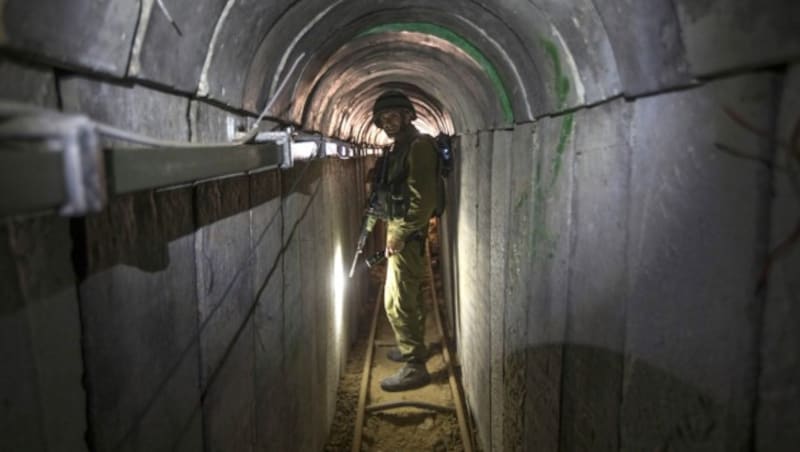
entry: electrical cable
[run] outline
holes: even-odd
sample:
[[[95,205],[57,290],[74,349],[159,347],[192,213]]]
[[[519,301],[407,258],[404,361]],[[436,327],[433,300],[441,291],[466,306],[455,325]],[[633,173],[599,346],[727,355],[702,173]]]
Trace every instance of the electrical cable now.
[[[295,60],[290,69],[277,89],[261,113],[256,120],[254,125],[246,135],[239,140],[239,142],[244,143],[248,141],[258,133],[258,125],[265,115],[271,108],[274,102],[282,91],[286,84],[302,58],[306,55],[302,52]]]
[[[183,34],[181,30],[178,26],[176,22],[172,17],[162,0],[157,0],[157,3],[162,12],[175,29],[179,36],[183,37]]]
[[[269,100],[251,128],[244,136],[231,142],[217,143],[189,143],[157,139],[136,133],[122,130],[112,126],[100,123],[96,123],[98,132],[108,137],[150,146],[180,148],[193,148],[216,147],[245,144],[258,134],[260,122],[271,108],[283,90],[294,71],[301,60],[305,55],[305,53],[301,53],[294,62],[281,83],[276,92]]]

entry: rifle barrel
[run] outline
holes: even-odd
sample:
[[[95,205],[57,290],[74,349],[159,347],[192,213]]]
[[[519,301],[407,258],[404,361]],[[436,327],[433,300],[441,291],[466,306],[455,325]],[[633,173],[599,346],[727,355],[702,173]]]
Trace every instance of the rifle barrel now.
[[[349,274],[349,278],[352,278],[357,264],[358,258],[361,253],[361,250],[357,250],[352,262]]]

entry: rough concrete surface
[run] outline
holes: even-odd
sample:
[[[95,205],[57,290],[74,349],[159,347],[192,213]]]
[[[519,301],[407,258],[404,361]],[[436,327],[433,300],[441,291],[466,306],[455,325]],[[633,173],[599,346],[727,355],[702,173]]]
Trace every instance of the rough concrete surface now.
[[[526,385],[529,389],[526,393],[524,444],[528,447],[544,450],[558,450],[561,419],[561,397],[563,345],[566,335],[567,305],[571,259],[572,229],[573,162],[575,153],[575,115],[564,115],[537,122],[536,147],[538,151],[533,176],[533,197],[531,201],[534,214],[529,242],[534,252],[527,284],[531,295],[527,315],[526,360]]]
[[[217,451],[253,451],[256,444],[256,429],[254,361],[254,333],[252,320],[248,319],[241,327],[241,332],[231,340],[225,359],[220,365],[219,369],[208,383],[203,400],[204,441],[206,450]]]
[[[146,30],[145,36],[136,38],[142,40],[140,51],[132,56],[137,66],[132,76],[161,84],[182,92],[193,93],[197,90],[210,41],[217,21],[227,0],[172,0],[163,3],[180,31],[176,30],[158,6],[154,4],[146,26],[138,30]],[[163,52],[164,47],[170,48],[170,52]]]
[[[534,172],[537,150],[535,124],[523,124],[516,128],[512,140],[511,157],[513,162],[511,173],[509,197],[511,213],[509,218],[507,266],[504,312],[504,330],[496,334],[503,334],[503,385],[498,389],[502,395],[503,424],[502,433],[506,449],[515,450],[524,446],[524,430],[527,420],[524,416],[524,402],[528,389],[526,385],[526,358],[525,353],[527,330],[526,326],[529,299],[527,279],[532,256],[532,250],[529,244],[533,213],[533,196],[534,182],[531,176]]]
[[[72,113],[83,113],[95,120],[128,130],[157,138],[188,141],[189,137],[189,127],[187,116],[189,102],[186,98],[164,93],[144,86],[109,82],[77,76],[65,76],[59,78],[59,85],[64,111]]]
[[[778,145],[773,156],[771,221],[770,236],[770,266],[768,270],[767,290],[762,329],[760,355],[760,368],[756,434],[755,442],[758,450],[791,451],[800,441],[800,428],[795,420],[800,418],[800,382],[797,377],[800,373],[800,361],[798,347],[800,343],[800,333],[796,327],[796,319],[800,317],[800,281],[797,276],[800,262],[800,249],[796,240],[791,241],[800,221],[800,204],[798,197],[798,178],[800,174],[800,144],[796,135],[800,121],[800,66],[794,65],[788,69],[783,82],[777,126]]]
[[[477,257],[479,242],[477,221],[479,204],[478,194],[479,139],[478,135],[467,135],[460,137],[458,183],[466,189],[459,191],[458,209],[458,240],[457,257],[459,264],[459,273],[458,278],[460,339],[459,348],[464,363],[470,363],[462,368],[465,390],[476,396],[470,399],[469,405],[472,412],[479,412],[483,399],[480,394],[485,394],[483,383],[480,378],[481,366],[486,365],[481,349],[483,340],[489,341],[489,336],[483,337],[486,332],[476,319],[483,319],[484,314],[479,297],[480,289],[476,286],[479,272]],[[478,425],[486,426],[480,418],[476,418]]]
[[[202,184],[196,188],[198,229],[195,235],[195,251],[197,258],[197,285],[199,318],[202,341],[203,381],[205,385],[227,354],[226,348],[243,328],[244,323],[249,321],[252,298],[252,254],[250,248],[249,179],[244,176]]]
[[[795,165],[771,140],[777,127],[778,145],[794,134],[797,110],[800,5],[792,0],[687,0],[638,2],[630,0],[460,0],[436,5],[427,1],[164,1],[184,35],[179,36],[155,1],[0,0],[0,97],[79,113],[136,132],[175,140],[224,141],[253,121],[177,92],[195,93],[235,107],[259,107],[299,54],[306,56],[264,127],[296,121],[314,94],[323,67],[348,67],[354,96],[319,101],[336,109],[324,130],[366,130],[374,93],[391,86],[426,92],[425,111],[451,110],[461,145],[460,163],[450,178],[450,205],[442,225],[448,321],[456,332],[467,398],[484,449],[793,450],[797,443],[797,253],[794,245],[765,271],[770,251],[791,235],[797,220]],[[160,192],[143,192],[111,200],[103,212],[67,222],[53,217],[7,220],[0,229],[0,356],[0,428],[0,448],[130,450],[316,449],[322,444],[332,411],[334,388],[352,332],[331,301],[330,274],[337,245],[349,262],[363,204],[363,161],[299,163],[293,169]],[[362,52],[335,52],[378,23],[437,32],[447,46],[430,45],[425,33],[390,32],[371,36]],[[517,125],[501,123],[484,109],[505,92]],[[142,53],[132,56],[134,32],[141,15],[147,18]],[[451,61],[466,61],[478,74],[460,78]],[[207,52],[217,23],[220,31],[210,60]],[[627,98],[587,108],[622,91]],[[366,292],[363,277],[347,290]],[[777,81],[786,79],[778,111]],[[400,35],[404,46],[381,46]],[[356,308],[341,315],[352,322]],[[207,79],[199,71],[209,61]]]
[[[0,431],[0,450],[47,451],[57,446],[70,451],[86,450],[82,432],[86,429],[85,410],[85,394],[82,387],[83,360],[80,347],[80,326],[74,274],[71,267],[69,225],[68,220],[53,218],[40,218],[27,220],[4,221],[0,228],[0,266],[2,277],[0,288],[0,363]]]
[[[203,143],[219,143],[232,142],[241,134],[250,129],[250,118],[230,113],[203,101],[191,101],[189,117],[192,141]]]
[[[198,328],[191,190],[183,189],[158,194],[144,193],[127,196],[113,201],[105,212],[88,217],[82,227],[85,235],[86,273],[80,285],[80,295],[87,394],[91,435],[90,446],[99,450],[147,450],[167,444],[189,450],[201,444]]]
[[[627,290],[626,285],[626,253],[630,155],[625,124],[629,122],[628,105],[620,100],[575,114],[573,135],[575,150],[573,172],[571,264],[569,268],[568,314],[563,362],[561,447],[567,450],[613,450],[618,448],[619,408],[622,374],[622,357],[620,353],[624,342],[624,319]]]
[[[247,73],[244,69],[248,67],[259,42],[255,37],[260,36],[279,18],[286,5],[282,2],[267,2],[260,0],[239,0],[234,2],[227,16],[220,29],[215,46],[211,50],[213,54],[207,75],[207,87],[201,90],[201,94],[205,94],[214,99],[236,107],[242,106],[242,91],[244,87]],[[252,30],[252,33],[244,34],[240,30]]]
[[[548,17],[551,24],[550,41],[564,41],[568,52],[560,58],[563,62],[565,75],[572,71],[572,63],[577,73],[572,79],[574,98],[577,104],[594,103],[621,93],[619,70],[614,62],[614,53],[609,41],[609,36],[592,0],[565,2],[557,0],[535,0],[534,2]]]
[[[731,0],[674,0],[680,21],[681,35],[692,74],[705,75],[752,67],[767,66],[799,58],[800,52],[800,3],[790,0],[743,1]]]
[[[273,438],[279,438],[281,427],[282,406],[285,400],[280,397],[283,378],[282,359],[277,359],[274,355],[274,350],[282,350],[284,313],[284,299],[282,290],[283,270],[281,230],[283,226],[283,219],[280,208],[280,174],[276,172],[267,172],[255,175],[251,179],[251,191],[253,232],[252,236],[255,255],[253,274],[254,280],[253,288],[258,304],[254,313],[255,337],[255,388],[256,424],[261,427],[256,429],[256,449],[261,450],[272,444]]]
[[[311,320],[309,316],[311,300],[303,299],[303,286],[306,282],[305,275],[306,270],[302,254],[303,238],[300,232],[314,196],[319,185],[318,163],[303,163],[294,167],[283,180],[284,202],[283,206],[284,220],[283,241],[289,245],[284,255],[284,301],[285,312],[283,361],[286,367],[286,375],[285,394],[288,400],[284,417],[285,429],[282,440],[298,449],[311,449],[313,442],[313,425],[306,421],[311,415],[311,386],[313,382],[312,359],[315,344]]]
[[[476,260],[474,265],[476,272],[476,285],[474,289],[475,315],[470,321],[473,325],[473,344],[471,348],[472,359],[476,370],[475,387],[484,389],[476,393],[472,401],[472,407],[476,412],[491,413],[491,391],[485,388],[491,388],[492,344],[491,316],[490,280],[491,256],[491,229],[492,215],[491,198],[492,178],[493,132],[481,132],[478,136],[478,140],[475,158],[476,165],[477,205],[476,246],[477,244]],[[478,425],[479,436],[488,447],[491,443],[491,418],[485,417]]]
[[[491,429],[489,438],[484,440],[490,450],[504,450],[504,443],[502,433],[503,405],[502,393],[497,389],[503,386],[503,335],[498,333],[504,331],[504,321],[506,258],[510,203],[509,195],[510,187],[510,176],[513,163],[511,155],[513,131],[494,131],[491,156],[491,194],[488,212],[491,217],[491,226],[488,240],[490,244],[490,259],[488,295],[489,307],[489,326],[491,333],[490,358],[490,419]]]
[[[614,54],[623,92],[629,96],[658,91],[670,87],[685,85],[691,81],[686,54],[681,37],[681,27],[673,1],[659,1],[641,2],[626,0],[593,0],[600,15]]]
[[[251,252],[249,198],[249,177],[241,177],[203,184],[196,188],[196,214],[198,223],[195,238],[199,327],[201,342],[201,380],[208,393],[204,399],[204,420],[207,424],[205,441],[214,449],[220,449],[227,444],[251,444],[254,435],[252,415],[253,386],[252,379],[245,377],[252,373],[253,363],[252,313],[254,302],[252,284],[253,256]],[[235,405],[224,408],[214,406],[215,401]]]
[[[54,72],[44,67],[22,64],[0,55],[0,99],[33,104],[56,109],[58,105]]]
[[[631,128],[632,162],[629,231],[629,294],[626,312],[626,355],[622,421],[622,446],[627,449],[666,447],[729,450],[748,447],[757,379],[760,298],[756,293],[757,279],[764,260],[767,235],[766,215],[769,174],[764,164],[723,151],[720,143],[755,156],[767,157],[770,153],[769,144],[736,124],[722,110],[723,104],[753,121],[760,128],[769,128],[775,99],[775,78],[770,74],[755,74],[715,82],[694,90],[636,100]]]
[[[59,66],[80,67],[121,77],[125,74],[138,16],[139,3],[126,0],[112,0],[101,2],[90,0],[74,0],[67,2],[47,0],[6,0],[0,7],[0,45],[31,55],[36,59],[55,61]]]

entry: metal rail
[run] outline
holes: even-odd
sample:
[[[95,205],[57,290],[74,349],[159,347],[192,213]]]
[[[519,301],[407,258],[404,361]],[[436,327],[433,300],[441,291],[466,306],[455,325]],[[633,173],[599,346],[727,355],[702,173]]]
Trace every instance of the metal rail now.
[[[391,410],[391,409],[411,407],[416,408],[425,409],[433,411],[437,411],[450,414],[455,412],[455,409],[450,407],[418,401],[396,401],[394,402],[388,402],[380,404],[374,404],[365,407],[365,412],[370,413]]]
[[[448,370],[449,377],[448,380],[453,395],[457,418],[462,442],[465,452],[472,452],[473,449],[471,439],[470,431],[466,419],[463,401],[456,377],[449,349],[445,335],[439,311],[439,306],[431,260],[430,247],[430,242],[426,240],[426,254],[430,284],[431,295],[433,300],[435,319],[441,336],[442,346],[442,351]]]
[[[375,344],[375,337],[377,326],[378,316],[381,310],[382,305],[381,300],[383,293],[383,287],[381,287],[376,298],[375,307],[371,324],[370,335],[362,372],[362,381],[360,389],[353,443],[351,452],[360,452],[363,432],[363,428],[366,411],[366,401],[370,380],[373,355]]]

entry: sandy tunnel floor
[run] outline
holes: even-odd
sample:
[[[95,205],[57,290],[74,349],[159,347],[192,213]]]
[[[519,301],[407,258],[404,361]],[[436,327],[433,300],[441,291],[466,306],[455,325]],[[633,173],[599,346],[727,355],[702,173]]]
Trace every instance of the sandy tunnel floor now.
[[[373,452],[408,451],[464,451],[455,413],[449,414],[414,408],[402,408],[366,415],[361,450]],[[398,370],[402,365],[391,361],[385,355],[394,342],[393,332],[382,309],[379,316],[367,405],[397,401],[419,401],[454,408],[454,401],[449,387],[447,367],[442,355],[441,340],[436,324],[429,286],[426,282],[424,290],[427,309],[426,324],[426,341],[429,347],[430,356],[426,364],[432,380],[431,384],[416,390],[394,393],[385,392],[380,389],[380,381]],[[371,275],[371,286],[369,302],[362,312],[358,337],[350,354],[345,371],[340,382],[337,403],[337,410],[329,439],[325,451],[350,451],[352,443],[363,365],[368,344],[370,319],[378,292],[383,282],[383,268],[375,269]]]

